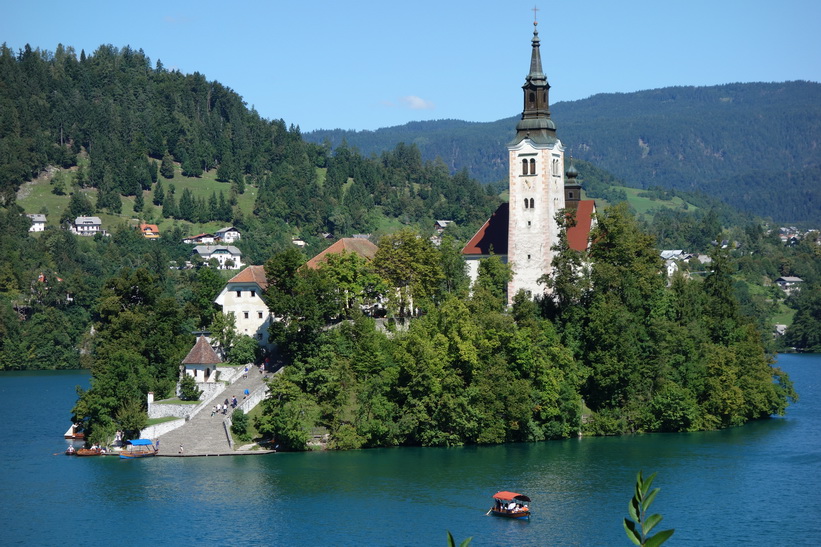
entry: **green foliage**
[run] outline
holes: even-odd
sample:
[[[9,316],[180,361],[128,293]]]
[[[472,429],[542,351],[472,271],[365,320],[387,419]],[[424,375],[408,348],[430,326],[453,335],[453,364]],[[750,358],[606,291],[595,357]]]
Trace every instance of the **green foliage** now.
[[[656,474],[654,473],[646,479],[643,479],[641,471],[638,472],[636,481],[635,492],[628,506],[629,519],[625,518],[623,522],[624,528],[628,538],[636,545],[644,547],[656,547],[662,544],[673,535],[674,529],[660,531],[651,536],[651,531],[659,524],[663,517],[657,514],[648,515],[649,508],[660,490],[659,488],[649,491]]]
[[[241,441],[249,440],[248,437],[249,419],[247,414],[241,409],[235,409],[231,416],[231,422],[232,420],[231,429],[232,433],[237,436]]]
[[[448,530],[447,534],[448,544],[449,547],[456,547],[456,544],[454,539],[451,533]],[[472,537],[470,537],[462,541],[459,545],[461,547],[467,547],[470,543],[472,541]]]
[[[198,388],[194,377],[188,374],[183,374],[179,382],[179,398],[184,401],[198,401],[202,393],[202,390]]]

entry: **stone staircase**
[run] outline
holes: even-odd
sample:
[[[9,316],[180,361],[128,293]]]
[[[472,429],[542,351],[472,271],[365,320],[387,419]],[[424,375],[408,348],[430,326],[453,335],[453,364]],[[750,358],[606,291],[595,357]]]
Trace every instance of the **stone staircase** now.
[[[245,399],[245,389],[249,392],[250,396],[259,395],[259,391],[267,389],[264,381],[270,374],[262,375],[257,367],[251,367],[246,378],[240,377],[213,399],[212,403],[189,419],[183,426],[163,434],[159,437],[160,445],[159,455],[166,456],[188,456],[227,455],[235,453],[232,445],[229,441],[228,420],[234,409],[229,405],[227,414],[223,415],[221,410],[218,414],[212,416],[211,405],[229,400],[235,395],[240,406]]]

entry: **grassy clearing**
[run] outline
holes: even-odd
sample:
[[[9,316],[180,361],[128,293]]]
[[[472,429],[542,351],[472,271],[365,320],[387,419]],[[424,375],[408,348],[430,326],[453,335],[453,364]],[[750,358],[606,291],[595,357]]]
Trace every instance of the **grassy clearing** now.
[[[109,232],[118,225],[136,226],[139,221],[158,225],[161,233],[178,225],[190,234],[213,232],[227,225],[222,221],[196,224],[181,220],[162,218],[162,207],[153,205],[155,184],[151,190],[143,191],[144,209],[141,213],[134,213],[135,196],[122,196],[122,211],[119,215],[105,212],[95,213],[102,221],[104,230]],[[64,170],[66,195],[59,196],[52,193],[52,174],[40,177],[23,185],[18,193],[17,202],[28,214],[44,212],[47,216],[47,226],[58,226],[59,220],[68,205],[73,186],[73,170]],[[175,175],[171,180],[160,177],[165,193],[169,192],[169,185],[173,184],[175,188],[175,199],[178,203],[184,189],[188,189],[195,198],[208,200],[213,192],[218,197],[221,191],[227,200],[230,193],[230,184],[216,181],[216,170],[206,172],[200,177],[183,177],[179,165],[175,165]],[[251,215],[257,195],[257,188],[246,184],[244,193],[237,198],[237,205],[246,217]],[[97,190],[92,188],[80,189],[94,204],[97,200]]]

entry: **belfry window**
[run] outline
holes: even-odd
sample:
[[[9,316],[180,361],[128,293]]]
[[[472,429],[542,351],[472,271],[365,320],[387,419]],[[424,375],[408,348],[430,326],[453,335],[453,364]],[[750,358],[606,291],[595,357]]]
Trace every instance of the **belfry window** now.
[[[526,210],[527,208],[529,203],[527,198],[525,198],[524,201],[524,206]]]
[[[522,162],[522,173],[523,175],[527,175],[528,173],[528,164],[527,159],[523,159]]]
[[[530,92],[528,95],[529,106],[534,106],[535,100],[535,94],[534,92]]]
[[[535,203],[534,198],[530,198],[530,202],[529,204],[531,209],[535,207]]]
[[[531,175],[535,175],[536,173],[536,165],[535,159],[531,159],[529,160],[530,164],[530,173]]]
[[[574,195],[572,191],[568,193],[568,197],[569,199],[573,199]]]

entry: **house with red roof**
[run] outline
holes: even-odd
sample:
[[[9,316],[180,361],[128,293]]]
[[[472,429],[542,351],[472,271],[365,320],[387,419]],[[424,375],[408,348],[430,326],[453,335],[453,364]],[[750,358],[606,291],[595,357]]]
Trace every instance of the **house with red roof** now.
[[[333,254],[340,254],[344,252],[354,253],[370,262],[378,250],[377,246],[367,239],[363,238],[355,237],[353,238],[342,238],[315,256],[306,263],[307,268],[318,269],[327,259],[328,255]]]

